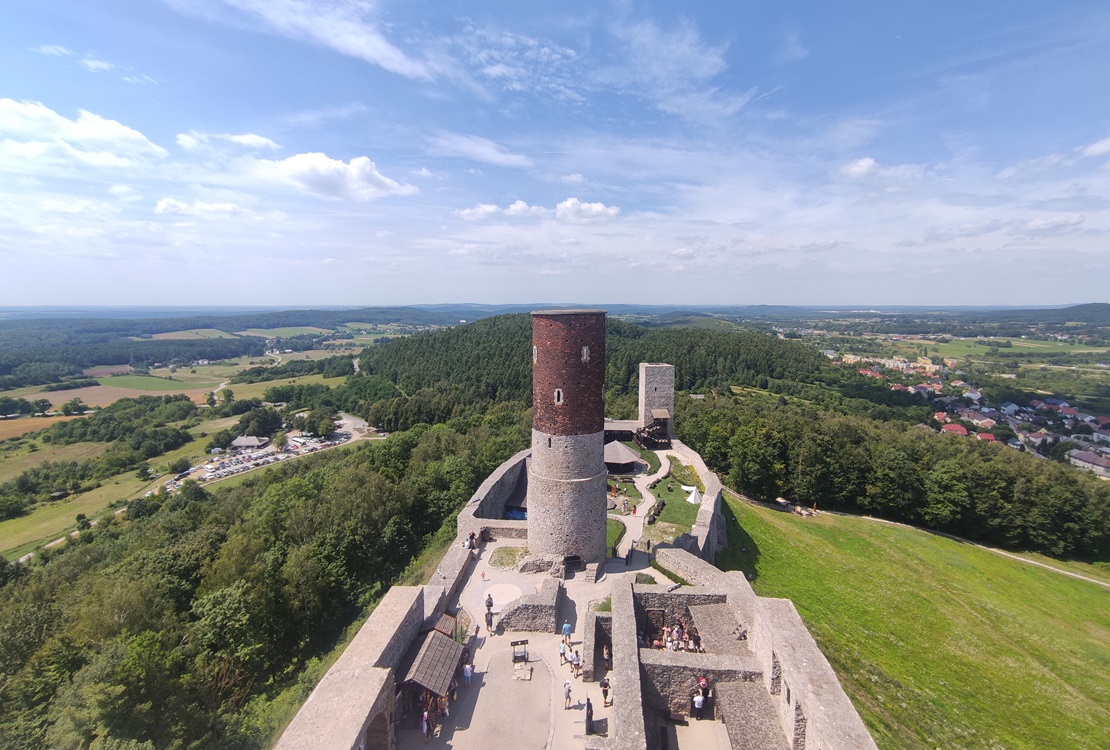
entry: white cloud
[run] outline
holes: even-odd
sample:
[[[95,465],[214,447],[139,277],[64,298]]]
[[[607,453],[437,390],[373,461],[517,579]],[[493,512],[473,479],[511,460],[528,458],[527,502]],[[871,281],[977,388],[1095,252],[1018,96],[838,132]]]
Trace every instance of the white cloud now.
[[[531,206],[521,200],[517,200],[504,209],[504,213],[509,216],[518,217],[534,217],[547,215],[549,212],[546,208],[539,206]]]
[[[1032,220],[1023,224],[1021,228],[1024,232],[1032,234],[1056,234],[1066,232],[1074,229],[1085,222],[1085,215],[1076,213],[1060,214],[1044,218]]]
[[[470,221],[481,220],[497,215],[501,212],[501,208],[494,204],[479,204],[474,207],[457,211],[456,214],[459,218]]]
[[[45,171],[55,164],[64,163],[111,168],[129,167],[146,160],[165,157],[166,150],[150,141],[141,133],[116,121],[82,110],[76,120],[68,119],[38,102],[20,102],[10,99],[0,99],[0,157],[5,162],[21,162],[25,168]]]
[[[52,56],[74,56],[75,53],[63,46],[59,45],[41,45],[33,50],[39,53]]]
[[[584,203],[575,197],[570,197],[558,204],[555,211],[557,220],[569,222],[597,222],[615,219],[620,214],[620,208],[616,206],[607,206],[601,202]]]
[[[1101,156],[1103,155],[1110,154],[1110,138],[1106,138],[1087,146],[1083,151],[1083,155],[1089,157]]]
[[[341,54],[373,64],[408,78],[430,80],[433,75],[427,64],[411,58],[386,39],[369,17],[373,5],[366,2],[343,2],[314,3],[303,0],[224,0],[225,3],[265,22],[275,33],[293,39],[311,42],[331,49]]]
[[[551,214],[551,210],[541,206],[528,205],[524,200],[518,200],[503,208],[493,204],[478,204],[472,208],[456,211],[455,215],[465,220],[474,221],[487,219],[497,215],[502,215],[515,218],[538,217],[544,217]]]
[[[167,197],[158,201],[154,210],[155,214],[166,214],[196,216],[214,216],[241,213],[249,213],[248,210],[233,203],[208,203],[199,201],[189,204]]]
[[[580,173],[572,173],[574,174],[563,175],[560,179],[563,183],[570,184],[580,184],[585,182],[585,177]]]
[[[878,164],[872,157],[864,157],[843,165],[839,169],[840,174],[852,178],[861,178],[875,173],[878,169]]]
[[[81,65],[91,72],[101,72],[113,69],[115,67],[112,63],[98,59],[86,57],[80,60]]]
[[[785,63],[798,61],[803,59],[809,55],[809,50],[801,43],[799,35],[797,31],[792,31],[786,35],[776,56],[776,61],[780,63]]]
[[[446,132],[442,132],[434,136],[430,144],[430,150],[433,155],[465,158],[497,166],[525,168],[532,166],[533,162],[524,155],[512,153],[502,146],[488,139],[476,136]]]
[[[333,159],[322,153],[301,153],[282,160],[257,160],[250,163],[249,171],[254,178],[292,185],[299,189],[322,197],[366,201],[390,195],[407,195],[419,192],[417,188],[411,185],[399,183],[381,174],[369,157],[356,157],[347,162]]]
[[[131,74],[123,77],[123,81],[134,84],[148,84],[146,83],[155,84],[159,82],[156,79],[146,74]]]
[[[133,202],[141,200],[142,196],[131,186],[122,184],[112,185],[108,190],[108,193],[119,200],[127,202]]]
[[[194,151],[209,146],[213,140],[221,141],[245,147],[254,150],[268,149],[275,150],[280,148],[279,144],[266,137],[250,133],[244,134],[211,134],[194,131],[177,134],[176,140],[179,146],[186,150]]]
[[[585,98],[579,92],[583,82],[579,67],[579,57],[577,51],[556,43],[503,29],[469,25],[441,44],[460,60],[460,64],[472,71],[472,80],[458,82],[480,87],[484,86],[515,94],[527,94],[576,103],[584,102]],[[458,78],[459,74],[454,72],[453,77]]]

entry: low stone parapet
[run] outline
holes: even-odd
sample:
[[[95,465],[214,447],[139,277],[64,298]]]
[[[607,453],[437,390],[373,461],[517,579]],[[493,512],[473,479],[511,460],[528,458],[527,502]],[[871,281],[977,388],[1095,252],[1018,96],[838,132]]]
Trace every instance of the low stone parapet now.
[[[542,584],[539,592],[521,597],[511,602],[504,608],[498,621],[498,629],[503,631],[556,632],[558,603],[563,589],[562,583],[552,578],[546,578]]]

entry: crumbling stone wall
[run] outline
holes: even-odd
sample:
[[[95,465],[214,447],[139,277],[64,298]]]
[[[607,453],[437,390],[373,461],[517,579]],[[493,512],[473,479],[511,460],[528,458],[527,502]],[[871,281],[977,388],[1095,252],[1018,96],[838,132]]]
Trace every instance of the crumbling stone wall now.
[[[508,604],[504,609],[498,621],[498,629],[504,631],[556,632],[556,627],[559,598],[563,590],[563,583],[552,578],[546,578],[537,593],[521,597]]]

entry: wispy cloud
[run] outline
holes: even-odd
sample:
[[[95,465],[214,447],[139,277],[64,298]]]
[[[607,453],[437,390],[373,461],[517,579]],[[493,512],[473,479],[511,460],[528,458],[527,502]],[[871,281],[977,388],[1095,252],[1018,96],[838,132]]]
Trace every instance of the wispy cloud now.
[[[600,202],[582,202],[578,197],[570,197],[556,205],[553,209],[541,206],[531,205],[522,200],[518,200],[502,208],[494,204],[479,204],[471,208],[456,211],[455,215],[467,221],[478,221],[498,217],[523,218],[547,218],[554,217],[557,221],[569,223],[594,223],[614,220],[620,213],[620,207],[610,206]]]
[[[232,203],[210,203],[198,201],[191,203],[187,203],[168,197],[158,201],[154,210],[155,214],[171,214],[217,218],[228,214],[249,213],[249,210]]]
[[[780,46],[775,58],[776,62],[781,64],[799,61],[805,58],[809,55],[809,50],[802,44],[798,31],[792,31],[787,33]]]
[[[434,76],[427,63],[411,58],[389,41],[379,29],[371,16],[372,4],[356,0],[338,0],[326,3],[317,3],[300,0],[223,0],[226,4],[264,22],[269,29],[279,35],[324,46],[346,56],[359,59],[405,77],[414,79],[431,80]]]
[[[726,45],[710,45],[703,41],[699,31],[693,22],[684,19],[671,31],[662,30],[654,21],[643,21],[618,27],[613,31],[623,47],[625,60],[621,67],[604,70],[599,75],[600,79],[627,86],[637,95],[655,102],[656,107],[665,112],[693,120],[704,120],[730,116],[740,111],[757,93],[756,86],[740,93],[730,92],[712,82],[729,68],[725,60]]]
[[[87,70],[91,72],[102,72],[112,70],[115,66],[110,62],[90,57],[85,57],[78,62]]]
[[[367,111],[367,107],[359,102],[345,105],[316,109],[304,110],[284,118],[284,122],[293,125],[316,127],[330,120],[343,119]]]
[[[1106,138],[1089,145],[1084,148],[1082,152],[1084,156],[1091,157],[1095,157],[1110,154],[1110,138]]]
[[[63,46],[59,45],[41,45],[33,50],[41,54],[53,56],[75,56],[74,52]]]
[[[582,84],[582,77],[578,68],[580,62],[578,54],[575,50],[551,41],[502,29],[469,24],[453,37],[445,41],[445,46],[468,67],[474,79],[485,85],[505,92],[548,96],[562,101],[582,102],[586,99],[579,90]]]
[[[435,156],[460,157],[497,166],[524,168],[533,166],[532,160],[521,154],[517,154],[486,138],[470,135],[446,132],[440,132],[433,137],[429,145],[429,152]]]
[[[190,131],[186,133],[179,133],[176,138],[178,145],[187,150],[195,151],[210,146],[214,140],[231,144],[254,150],[277,150],[281,146],[267,137],[251,133],[241,134],[211,134],[194,131]]]

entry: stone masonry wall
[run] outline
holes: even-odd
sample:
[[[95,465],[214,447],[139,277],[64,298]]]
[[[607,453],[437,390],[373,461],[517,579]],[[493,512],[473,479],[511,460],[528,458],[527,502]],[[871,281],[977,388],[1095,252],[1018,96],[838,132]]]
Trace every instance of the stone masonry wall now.
[[[357,749],[365,740],[366,728],[379,712],[387,709],[391,715],[395,683],[394,670],[408,649],[425,618],[425,593],[423,587],[394,587],[389,590],[351,642],[321,680],[284,732],[275,747],[279,750],[333,750],[337,748]]]
[[[725,546],[727,540],[724,531],[724,517],[721,507],[723,500],[723,486],[718,476],[708,468],[698,453],[678,440],[672,440],[672,450],[680,456],[684,463],[693,466],[705,487],[697,518],[690,534],[695,540],[701,557],[711,562],[719,550]]]
[[[609,674],[613,689],[613,708],[607,737],[589,736],[585,738],[585,750],[644,750],[648,745],[645,717],[640,698],[643,694],[638,646],[634,627],[621,627],[619,623],[631,623],[634,618],[633,590],[630,582],[617,580],[613,583],[611,592],[612,612],[612,669]]]
[[[690,701],[696,686],[696,677],[703,675],[707,677],[711,685],[736,681],[753,681],[761,679],[762,674],[754,669],[752,662],[735,656],[715,654],[704,654],[647,649],[640,649],[642,671],[647,678],[645,682],[644,710],[660,713],[681,713],[688,716],[690,712]]]
[[[547,577],[543,582],[539,592],[519,598],[506,606],[498,621],[498,629],[504,631],[556,632],[559,597],[563,590],[562,582]]]
[[[672,415],[667,425],[673,437],[675,370],[674,365],[657,363],[639,363],[639,393],[638,406],[639,426],[644,427],[652,422],[651,409],[665,409]]]
[[[681,549],[661,545],[653,553],[661,566],[700,586],[719,588],[728,593],[728,605],[734,609],[740,621],[749,625],[747,644],[752,653],[768,693],[778,696],[775,704],[782,730],[786,737],[799,739],[790,746],[795,750],[805,747],[826,750],[877,750],[875,744],[832,669],[790,601],[757,597],[743,574],[734,572],[724,573],[710,564]]]

